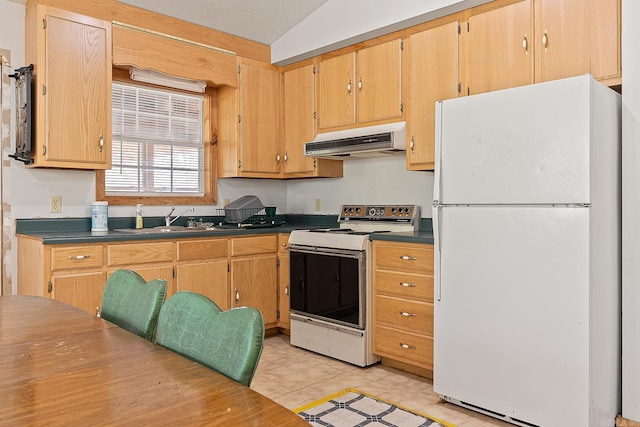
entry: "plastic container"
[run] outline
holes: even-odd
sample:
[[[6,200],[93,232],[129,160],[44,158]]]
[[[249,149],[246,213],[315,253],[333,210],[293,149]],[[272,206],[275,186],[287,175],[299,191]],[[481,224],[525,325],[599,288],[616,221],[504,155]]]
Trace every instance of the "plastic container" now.
[[[91,209],[91,232],[108,232],[108,202],[104,201],[96,201],[92,202]]]
[[[141,229],[144,227],[143,222],[143,204],[137,204],[136,207],[136,217],[135,228],[137,229]]]

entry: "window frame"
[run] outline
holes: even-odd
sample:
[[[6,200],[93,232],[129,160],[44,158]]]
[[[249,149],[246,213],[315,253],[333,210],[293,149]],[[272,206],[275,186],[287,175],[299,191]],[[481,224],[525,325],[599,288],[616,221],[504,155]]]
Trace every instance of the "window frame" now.
[[[133,205],[137,204],[154,205],[162,205],[171,204],[184,205],[217,204],[217,147],[215,134],[217,95],[215,88],[207,87],[204,94],[203,122],[204,120],[203,139],[204,195],[193,196],[178,195],[174,196],[165,194],[157,196],[139,195],[116,195],[112,196],[106,195],[105,186],[105,170],[96,170],[96,200],[109,202],[110,205]],[[129,77],[128,69],[113,68],[113,81],[127,83],[154,88],[163,89],[163,87],[132,81]],[[181,90],[171,89],[181,93]]]

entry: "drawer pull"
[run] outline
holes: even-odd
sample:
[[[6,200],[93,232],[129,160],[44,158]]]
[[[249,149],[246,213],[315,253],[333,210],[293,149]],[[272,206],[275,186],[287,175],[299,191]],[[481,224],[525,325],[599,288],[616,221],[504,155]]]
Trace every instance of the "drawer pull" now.
[[[90,255],[71,255],[66,258],[70,259],[81,260],[88,258],[90,258]]]
[[[405,255],[399,257],[403,260],[408,260],[415,261],[416,259],[416,257],[413,257]]]
[[[400,346],[404,349],[415,350],[416,348],[416,346],[411,345],[404,343],[399,343]]]
[[[400,286],[405,287],[416,287],[416,284],[415,283],[401,282],[400,281]]]
[[[416,315],[415,313],[403,312],[401,310],[400,314],[404,317],[415,317]]]

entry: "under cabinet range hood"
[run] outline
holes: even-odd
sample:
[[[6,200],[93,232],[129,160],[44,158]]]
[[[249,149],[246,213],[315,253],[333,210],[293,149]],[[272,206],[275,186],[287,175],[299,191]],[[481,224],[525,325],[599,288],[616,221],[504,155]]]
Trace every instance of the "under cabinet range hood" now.
[[[352,158],[380,157],[401,154],[405,154],[406,142],[406,122],[393,123],[318,134],[314,140],[304,144],[305,156],[335,159],[342,160]]]

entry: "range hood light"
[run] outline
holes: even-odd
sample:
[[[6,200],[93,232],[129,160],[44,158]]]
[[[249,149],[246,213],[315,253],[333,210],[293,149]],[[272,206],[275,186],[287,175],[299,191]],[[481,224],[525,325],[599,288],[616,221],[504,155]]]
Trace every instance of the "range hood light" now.
[[[206,86],[206,82],[202,80],[195,80],[177,77],[147,69],[140,69],[133,67],[130,70],[130,76],[132,80],[167,87],[200,93],[204,93]]]

